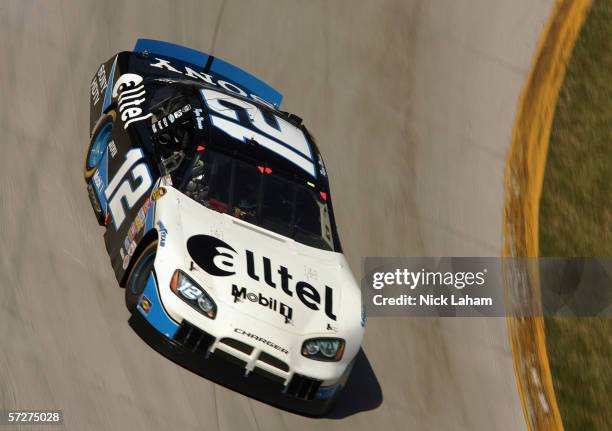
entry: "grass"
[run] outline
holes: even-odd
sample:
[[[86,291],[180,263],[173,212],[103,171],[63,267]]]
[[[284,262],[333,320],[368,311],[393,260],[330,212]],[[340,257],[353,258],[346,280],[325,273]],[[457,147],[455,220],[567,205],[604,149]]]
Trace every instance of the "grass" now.
[[[612,256],[612,0],[594,0],[592,8],[576,43],[560,95],[554,119],[540,206],[539,236],[540,256]],[[548,352],[556,396],[566,430],[612,430],[612,318],[555,318],[545,319]]]

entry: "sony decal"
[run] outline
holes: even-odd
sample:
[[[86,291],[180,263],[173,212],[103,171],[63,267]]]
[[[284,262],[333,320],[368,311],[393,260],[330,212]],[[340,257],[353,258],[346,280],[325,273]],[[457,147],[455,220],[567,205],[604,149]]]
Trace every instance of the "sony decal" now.
[[[159,58],[155,58],[155,62],[148,64],[152,67],[162,69],[186,76],[190,78],[202,81],[210,85],[218,86],[229,92],[250,98],[264,104],[271,108],[275,107],[269,102],[253,93],[249,94],[242,88],[230,82],[222,80],[218,80],[213,76],[209,74],[201,72],[198,72],[187,66],[184,66],[182,71],[178,69],[168,60]]]
[[[247,275],[254,281],[263,281],[270,288],[280,290],[286,295],[291,297],[296,296],[303,305],[312,310],[323,310],[327,317],[335,321],[338,317],[334,314],[333,289],[326,285],[323,295],[313,286],[306,281],[296,280],[286,267],[281,265],[277,266],[267,257],[261,256],[262,273],[258,272],[256,268],[256,260],[259,260],[253,251],[246,249],[243,256]],[[187,249],[194,262],[212,276],[229,277],[236,274],[236,260],[240,258],[239,254],[233,247],[216,237],[205,235],[191,236],[187,242]],[[282,302],[251,292],[247,288],[233,284],[232,291],[235,301],[239,299],[247,299],[278,312],[285,317],[286,324],[291,320],[292,309]]]

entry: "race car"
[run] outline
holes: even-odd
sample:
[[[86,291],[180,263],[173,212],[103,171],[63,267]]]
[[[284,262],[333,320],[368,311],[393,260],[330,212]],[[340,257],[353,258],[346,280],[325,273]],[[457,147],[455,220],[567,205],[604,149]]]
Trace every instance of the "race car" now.
[[[147,342],[172,359],[247,394],[279,406],[309,414],[326,413],[346,383],[364,336],[365,316],[359,288],[343,254],[336,228],[327,173],[319,149],[299,117],[279,109],[283,95],[266,83],[220,58],[167,42],[139,38],[133,51],[118,53],[99,67],[90,84],[90,143],[85,156],[84,174],[90,201],[98,223],[105,227],[104,240],[118,284],[125,288],[125,302],[131,314],[130,323]]]

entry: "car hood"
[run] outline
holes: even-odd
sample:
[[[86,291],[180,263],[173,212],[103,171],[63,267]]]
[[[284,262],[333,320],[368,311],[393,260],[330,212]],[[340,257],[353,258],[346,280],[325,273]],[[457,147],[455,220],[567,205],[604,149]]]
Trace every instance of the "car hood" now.
[[[313,248],[227,215],[209,209],[171,188],[167,199],[162,199],[166,204],[173,201],[176,219],[172,226],[180,226],[180,235],[171,235],[168,240],[180,241],[182,245],[175,244],[175,249],[181,251],[185,271],[212,296],[218,307],[218,314],[233,310],[237,321],[242,313],[283,330],[298,334],[316,334],[338,332],[340,327],[358,321],[360,310],[360,291],[343,254]],[[343,296],[350,300],[343,303]]]

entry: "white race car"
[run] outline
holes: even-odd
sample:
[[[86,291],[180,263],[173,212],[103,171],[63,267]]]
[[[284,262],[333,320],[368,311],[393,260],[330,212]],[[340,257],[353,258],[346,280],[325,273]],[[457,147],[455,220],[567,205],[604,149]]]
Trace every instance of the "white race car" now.
[[[131,324],[146,341],[172,359],[212,379],[274,404],[313,415],[327,411],[346,381],[360,349],[365,323],[360,290],[344,257],[336,231],[327,175],[320,153],[300,118],[277,109],[283,96],[262,81],[220,59],[186,48],[163,42],[140,39],[133,52],[121,52],[99,67],[91,84],[91,140],[85,162],[85,175],[90,199],[99,223],[106,227],[104,238],[117,279],[125,288],[127,308],[132,312]]]

